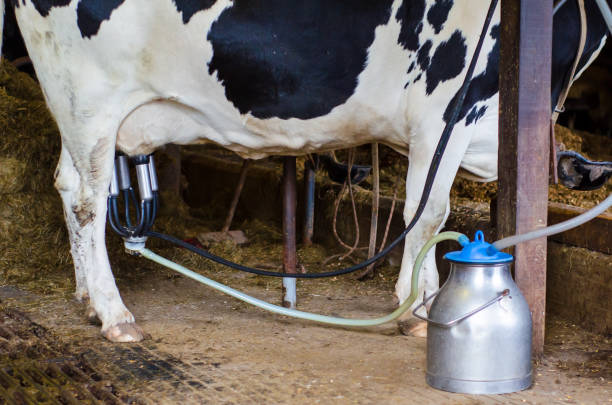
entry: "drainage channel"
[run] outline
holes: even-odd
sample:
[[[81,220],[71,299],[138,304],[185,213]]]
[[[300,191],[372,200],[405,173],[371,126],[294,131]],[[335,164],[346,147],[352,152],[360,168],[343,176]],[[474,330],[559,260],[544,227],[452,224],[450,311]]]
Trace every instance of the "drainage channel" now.
[[[31,321],[26,315],[14,310],[2,310],[0,314],[0,403],[19,404],[100,404],[142,403],[137,397],[132,397],[119,389],[110,377],[93,366],[81,355],[69,352],[66,345],[62,343],[45,328]]]
[[[200,358],[196,361],[181,360],[168,353],[158,350],[153,342],[135,344],[119,345],[98,341],[84,340],[76,336],[69,342],[29,319],[27,315],[16,310],[0,308],[0,404],[139,404],[174,403],[221,404],[282,402],[282,390],[270,381],[263,383],[242,384],[239,376],[228,377],[227,370],[221,369],[224,359]]]

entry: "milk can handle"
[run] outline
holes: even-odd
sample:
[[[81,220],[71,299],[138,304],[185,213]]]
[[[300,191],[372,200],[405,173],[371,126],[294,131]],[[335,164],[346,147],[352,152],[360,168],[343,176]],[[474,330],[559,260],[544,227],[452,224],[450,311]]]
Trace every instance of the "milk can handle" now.
[[[440,293],[441,289],[440,289],[427,298],[412,311],[413,315],[418,318],[438,326],[445,328],[449,328],[473,315],[479,312],[493,304],[509,294],[509,289],[505,289],[494,298],[483,305],[452,321],[445,323],[434,321],[426,317],[421,316],[416,313],[417,309],[418,310],[434,297]]]

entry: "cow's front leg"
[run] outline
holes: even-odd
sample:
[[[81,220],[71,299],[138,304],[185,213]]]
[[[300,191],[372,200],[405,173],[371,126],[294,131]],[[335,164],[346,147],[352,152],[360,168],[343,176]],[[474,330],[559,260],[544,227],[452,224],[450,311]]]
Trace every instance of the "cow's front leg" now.
[[[410,295],[412,285],[411,281],[414,263],[419,252],[427,241],[437,233],[443,227],[450,210],[449,196],[451,187],[462,158],[469,142],[468,134],[455,131],[451,139],[441,162],[426,206],[419,220],[406,237],[404,251],[399,278],[396,284],[396,295],[400,303],[404,302]],[[406,184],[406,191],[407,195],[404,211],[404,218],[407,225],[415,214],[423,191],[427,174],[436,144],[422,145],[420,149],[415,147],[411,149],[409,157],[409,166]],[[426,336],[426,323],[412,316],[412,311],[423,299],[436,291],[439,286],[439,278],[435,260],[435,247],[429,251],[420,270],[417,299],[408,311],[397,321],[402,333],[417,336]],[[425,309],[420,309],[422,315],[426,315]]]
[[[56,175],[56,186],[62,197],[67,226],[70,237],[71,251],[74,260],[77,289],[76,294],[79,299],[89,298],[88,317],[96,317],[102,322],[102,333],[107,339],[117,342],[130,342],[143,340],[143,332],[136,324],[133,316],[123,303],[112,275],[105,244],[106,201],[113,163],[115,136],[80,139],[72,143],[70,138],[63,137],[62,155]]]

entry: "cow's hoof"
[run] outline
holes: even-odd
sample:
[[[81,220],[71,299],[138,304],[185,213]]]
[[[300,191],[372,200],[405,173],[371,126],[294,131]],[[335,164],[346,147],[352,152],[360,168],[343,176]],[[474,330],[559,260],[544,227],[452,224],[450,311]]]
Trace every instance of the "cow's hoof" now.
[[[87,321],[91,324],[95,325],[99,325],[102,323],[101,322],[95,310],[92,306],[88,306],[86,311],[86,315]]]
[[[422,337],[427,337],[427,322],[414,318],[410,318],[410,319],[398,321],[398,326],[399,330],[402,334],[407,336]]]
[[[137,342],[141,341],[145,338],[145,334],[141,328],[137,324],[133,322],[129,323],[122,323],[110,327],[106,330],[101,332],[105,338],[112,342]]]

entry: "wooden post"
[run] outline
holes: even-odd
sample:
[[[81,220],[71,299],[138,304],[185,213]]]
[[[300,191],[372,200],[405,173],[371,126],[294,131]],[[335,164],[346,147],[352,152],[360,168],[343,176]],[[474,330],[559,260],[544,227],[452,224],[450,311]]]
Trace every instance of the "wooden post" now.
[[[552,2],[544,1],[515,0],[501,2],[501,33],[499,106],[500,110],[499,129],[499,186],[497,226],[500,238],[546,226],[548,193],[551,102],[550,78],[551,74],[552,34]],[[515,278],[531,309],[533,324],[533,352],[537,357],[543,353],[546,286],[546,237],[515,246]]]
[[[250,159],[244,159],[241,168],[238,183],[236,187],[224,225],[221,231],[223,233],[229,232],[235,213],[245,182],[248,169],[250,163]]]

